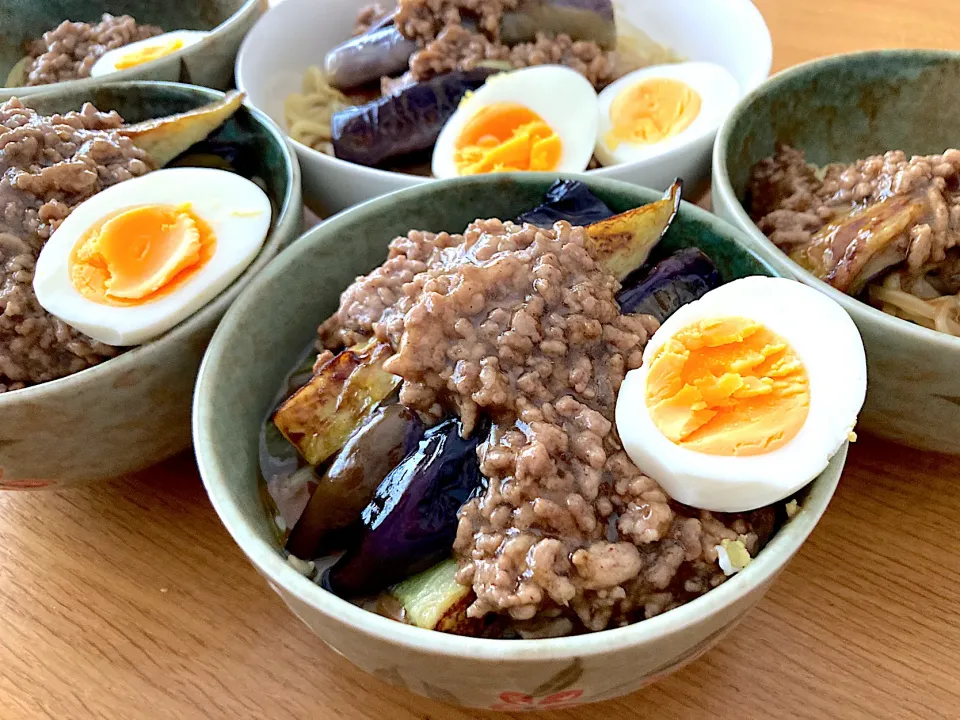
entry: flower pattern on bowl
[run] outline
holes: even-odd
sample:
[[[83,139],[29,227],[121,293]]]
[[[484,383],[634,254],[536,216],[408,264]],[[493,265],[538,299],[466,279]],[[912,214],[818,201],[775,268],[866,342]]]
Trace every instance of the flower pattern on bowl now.
[[[55,485],[55,481],[51,480],[35,479],[3,479],[3,469],[0,467],[0,490],[31,490],[47,488],[51,486]]]
[[[501,692],[499,696],[500,702],[493,705],[489,709],[501,711],[536,710],[551,710],[569,707],[579,704],[579,699],[585,692],[581,689],[563,690],[540,699],[520,692],[510,691]]]

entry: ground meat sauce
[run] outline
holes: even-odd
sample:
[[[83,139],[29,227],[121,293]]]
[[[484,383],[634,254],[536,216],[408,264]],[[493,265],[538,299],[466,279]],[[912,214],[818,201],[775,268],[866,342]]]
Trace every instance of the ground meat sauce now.
[[[476,597],[467,614],[474,618],[497,612],[520,622],[542,617],[562,619],[559,634],[573,631],[572,619],[585,630],[600,630],[664,612],[724,582],[715,547],[724,539],[740,539],[754,555],[773,532],[774,514],[770,508],[743,515],[716,515],[678,505],[627,458],[614,428],[615,397],[627,371],[640,366],[643,348],[657,324],[651,317],[622,315],[614,297],[619,283],[588,254],[585,230],[559,222],[552,230],[482,219],[470,225],[462,236],[414,231],[392,242],[386,263],[345,290],[339,311],[320,328],[321,341],[329,349],[375,336],[396,350],[384,367],[403,378],[399,401],[435,419],[456,411],[469,433],[482,415],[493,419],[491,434],[477,451],[488,489],[461,509],[454,553],[460,564],[459,581],[473,587]]]
[[[409,72],[401,79],[386,78],[384,87],[387,91],[456,70],[473,70],[482,62],[502,62],[516,69],[545,64],[565,65],[582,74],[599,90],[625,72],[619,66],[616,53],[604,51],[597,43],[590,41],[574,41],[567,35],[550,36],[539,34],[534,42],[521,43],[510,47],[500,42],[500,24],[503,13],[515,9],[519,0],[400,0],[395,20],[396,27],[406,37],[417,42],[421,49],[411,56]],[[358,27],[370,27],[381,10],[377,5],[362,10],[358,19]]]
[[[564,65],[583,75],[597,88],[602,88],[617,77],[617,65],[611,54],[603,51],[595,42],[573,41],[568,35],[550,36],[538,34],[535,42],[523,43],[510,47],[492,41],[459,25],[450,25],[411,57],[409,79],[419,81],[457,70],[473,70],[485,61],[505,62],[515,69],[548,64]]]
[[[30,61],[26,69],[26,86],[43,85],[89,77],[93,64],[107,51],[158,35],[163,32],[161,28],[149,25],[139,25],[130,15],[114,16],[105,13],[100,22],[95,24],[65,21],[56,28],[47,32],[29,48]]]
[[[363,7],[358,13],[355,23],[354,36],[358,36],[364,34],[380,24],[380,23],[389,13],[379,2]]]
[[[748,203],[751,216],[777,246],[788,252],[811,241],[816,233],[829,223],[857,209],[897,196],[914,196],[925,201],[927,208],[920,222],[914,223],[902,236],[897,254],[906,259],[909,270],[919,271],[930,263],[940,263],[947,259],[947,252],[960,242],[960,150],[950,149],[941,154],[909,157],[902,151],[892,151],[850,163],[835,163],[827,166],[819,173],[807,163],[802,152],[788,146],[779,146],[773,156],[758,163],[752,170]]]
[[[516,9],[520,0],[399,0],[395,22],[396,26],[405,37],[424,44],[436,38],[444,28],[453,25],[461,25],[465,18],[475,22],[478,30],[492,40],[499,41],[501,19],[504,12]]]
[[[104,188],[149,171],[153,165],[148,155],[116,132],[123,122],[116,112],[102,113],[88,103],[80,111],[45,118],[14,99],[0,105],[0,306],[0,393],[63,377],[99,363],[115,355],[118,350],[88,338],[45,311],[37,301],[32,284],[35,265],[44,243],[72,209]]]

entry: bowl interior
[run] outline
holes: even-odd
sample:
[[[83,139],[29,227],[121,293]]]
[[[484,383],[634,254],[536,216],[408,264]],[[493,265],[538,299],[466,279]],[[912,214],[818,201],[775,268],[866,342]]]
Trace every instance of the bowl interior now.
[[[894,149],[904,149],[908,155],[936,153],[958,145],[956,118],[960,115],[960,53],[929,51],[879,51],[823,59],[782,73],[747,98],[732,116],[722,134],[720,151],[734,192],[741,202],[745,201],[752,166],[773,153],[776,142],[784,142],[805,151],[808,161],[820,165],[836,161],[850,161]]]
[[[492,176],[431,183],[365,203],[315,228],[283,253],[242,294],[217,331],[205,359],[195,396],[194,429],[196,450],[202,473],[217,510],[245,551],[284,566],[257,490],[259,429],[284,378],[315,337],[317,324],[336,310],[340,294],[357,275],[368,272],[385,259],[388,241],[412,229],[460,231],[476,217],[510,218],[536,205],[555,176],[527,174],[518,176]],[[696,245],[712,256],[726,280],[750,274],[777,274],[738,240],[734,229],[698,208],[685,204],[659,252]],[[622,212],[658,198],[660,193],[615,181],[590,179],[589,185],[615,210]],[[837,456],[838,465],[823,475],[836,479],[843,459]],[[824,490],[823,507],[833,489]]]
[[[311,65],[322,66],[327,51],[351,37],[358,8],[370,4],[364,0],[283,0],[260,20],[245,40],[238,57],[236,72],[238,87],[248,93],[249,101],[285,128],[284,101],[289,94],[299,92],[304,71]],[[710,0],[686,0],[682,3],[664,3],[657,0],[631,0],[618,3],[618,12],[633,25],[641,29],[655,40],[669,46],[689,60],[709,61],[722,65],[734,75],[745,92],[766,79],[771,61],[770,36],[762,17],[749,0],[727,0],[723,4]],[[349,167],[349,163],[334,160],[304,146],[297,149],[319,162],[337,162]],[[391,0],[380,3],[386,7],[396,4]]]
[[[104,13],[116,15],[129,14],[139,23],[156,25],[167,31],[182,29],[197,30],[211,30],[229,18],[245,4],[246,0],[192,0],[188,2],[157,2],[153,0],[123,0],[119,2],[99,0],[0,0],[0,86],[4,82],[13,66],[24,56],[28,45],[65,20],[77,22],[98,22]]]

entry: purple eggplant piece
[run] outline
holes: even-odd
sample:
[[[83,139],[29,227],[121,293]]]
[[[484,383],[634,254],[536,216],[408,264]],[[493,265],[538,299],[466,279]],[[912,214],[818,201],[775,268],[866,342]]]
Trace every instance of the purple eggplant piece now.
[[[387,159],[427,149],[434,145],[443,127],[456,110],[464,94],[481,87],[493,71],[486,68],[465,72],[454,72],[411,85],[393,95],[382,97],[370,103],[345,109],[334,114],[331,123],[334,150],[337,158],[367,166],[375,166]]]
[[[363,512],[363,528],[359,539],[323,576],[321,585],[343,598],[371,595],[397,582],[427,569],[450,555],[458,524],[458,512],[462,505],[486,485],[479,469],[477,447],[486,433],[477,428],[470,438],[461,438],[461,422],[454,417],[429,430],[415,451],[408,455],[381,483],[373,499]]]
[[[617,43],[617,32],[613,0],[522,0],[516,10],[506,13],[502,18],[500,31],[501,41],[508,45],[532,41],[539,32],[549,35],[567,34],[574,40],[594,41],[604,49],[613,51]]]
[[[520,224],[527,223],[541,227],[551,228],[556,221],[564,220],[575,226],[586,226],[613,217],[616,213],[592,193],[583,182],[570,180],[558,180],[546,191],[544,204],[519,216],[516,221]]]
[[[328,81],[332,86],[341,90],[348,90],[375,81],[379,81],[381,77],[398,75],[407,70],[410,57],[417,49],[417,43],[407,39],[392,25],[386,25],[352,38],[328,52],[325,58],[324,67]]]
[[[722,279],[716,267],[710,258],[697,248],[686,248],[675,253],[660,262],[651,269],[641,268],[626,278],[617,299],[624,314],[648,314],[654,316],[661,323],[682,306],[698,299],[722,283]]]
[[[371,500],[379,485],[397,464],[417,447],[424,435],[425,428],[417,413],[402,405],[396,404],[379,408],[349,440],[317,484],[309,501],[287,540],[286,549],[298,558],[313,559],[333,551],[347,529],[360,524],[362,512]]]
[[[393,11],[384,15],[371,25],[363,34],[369,34],[383,28],[394,24],[397,11]]]

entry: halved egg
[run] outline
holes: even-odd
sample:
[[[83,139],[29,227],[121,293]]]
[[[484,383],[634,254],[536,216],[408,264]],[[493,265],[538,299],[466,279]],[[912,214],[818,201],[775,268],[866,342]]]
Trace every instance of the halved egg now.
[[[566,67],[545,65],[494,75],[479,89],[465,98],[442,130],[434,149],[432,170],[435,177],[443,178],[499,172],[530,171],[565,172],[581,172],[586,169],[593,154],[598,122],[595,89],[582,75]]]
[[[615,424],[628,457],[677,501],[701,509],[726,512],[749,511],[786,498],[818,476],[835,453],[850,439],[866,393],[866,361],[859,331],[842,307],[820,292],[792,280],[752,276],[723,285],[682,308],[664,322],[645,347],[642,367],[628,373],[618,393]]]
[[[95,340],[114,346],[136,346],[159,336],[206,305],[233,282],[256,257],[268,233],[271,221],[270,199],[256,184],[232,172],[206,168],[174,168],[160,170],[110,187],[77,206],[50,237],[39,255],[33,285],[39,303],[49,312]]]
[[[91,67],[91,77],[97,77],[144,64],[172,54],[203,40],[210,33],[202,31],[176,30],[133,43],[105,52]]]
[[[716,131],[726,116],[739,99],[740,89],[736,79],[720,65],[704,62],[688,62],[644,68],[628,74],[604,89],[599,96],[600,118],[595,151],[598,160],[605,166],[648,159]]]

